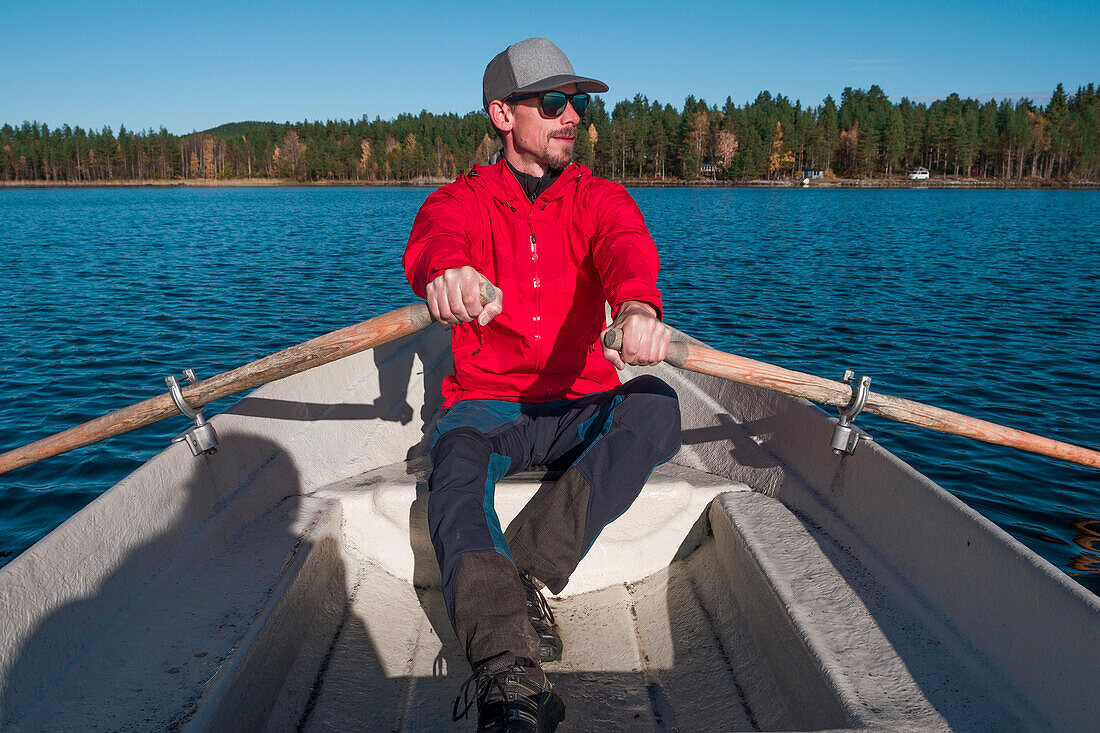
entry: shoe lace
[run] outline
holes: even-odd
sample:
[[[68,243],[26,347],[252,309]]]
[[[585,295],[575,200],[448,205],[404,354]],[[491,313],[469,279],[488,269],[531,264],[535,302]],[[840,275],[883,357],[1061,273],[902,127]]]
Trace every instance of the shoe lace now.
[[[555,625],[555,618],[548,601],[539,590],[534,581],[529,574],[523,573],[521,576],[526,594],[529,608],[533,607],[533,610],[538,613],[539,620],[545,620],[550,625]]]
[[[482,706],[495,686],[503,698],[507,693],[503,682],[512,671],[513,664],[512,660],[503,659],[495,665],[496,660],[490,660],[490,663],[476,671],[464,682],[454,702],[452,714],[453,721],[457,721],[466,717],[470,709],[476,704]],[[474,695],[470,696],[470,686],[474,684]],[[460,714],[459,710],[460,701],[464,705]]]

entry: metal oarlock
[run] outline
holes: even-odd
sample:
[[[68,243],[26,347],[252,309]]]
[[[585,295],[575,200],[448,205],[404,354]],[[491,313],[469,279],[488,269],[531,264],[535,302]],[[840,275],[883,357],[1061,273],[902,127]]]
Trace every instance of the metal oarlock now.
[[[871,376],[862,376],[857,384],[852,384],[856,374],[851,370],[845,370],[842,381],[847,384],[851,384],[853,393],[852,398],[848,405],[839,411],[839,420],[833,431],[831,446],[834,453],[838,455],[843,454],[852,455],[860,439],[873,441],[873,437],[865,431],[853,424],[855,419],[865,407],[870,390]]]
[[[205,421],[202,408],[195,410],[186,403],[183,397],[178,378],[174,375],[170,375],[165,378],[173,401],[182,414],[193,420],[195,424],[187,430],[172,438],[171,443],[186,442],[194,455],[215,453],[218,440],[216,433],[212,425]],[[183,370],[183,376],[188,384],[195,384],[198,380],[193,369],[188,368]]]

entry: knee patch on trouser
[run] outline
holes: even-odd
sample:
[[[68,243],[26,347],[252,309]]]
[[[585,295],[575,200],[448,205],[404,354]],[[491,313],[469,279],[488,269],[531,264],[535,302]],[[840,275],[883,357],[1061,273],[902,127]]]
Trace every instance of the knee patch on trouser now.
[[[576,467],[571,467],[562,475],[551,489],[542,496],[529,515],[533,518],[517,528],[510,540],[520,567],[542,581],[555,595],[563,590],[573,569],[583,556],[591,486]]]
[[[536,499],[537,503],[512,533],[510,544],[518,566],[534,575],[555,593],[561,592],[573,571],[605,526],[626,511],[637,497],[654,467],[670,459],[680,447],[680,413],[676,393],[660,379],[646,375],[633,380],[614,391],[614,398],[597,413],[599,424],[586,422],[580,430],[592,437],[573,464],[550,489]]]

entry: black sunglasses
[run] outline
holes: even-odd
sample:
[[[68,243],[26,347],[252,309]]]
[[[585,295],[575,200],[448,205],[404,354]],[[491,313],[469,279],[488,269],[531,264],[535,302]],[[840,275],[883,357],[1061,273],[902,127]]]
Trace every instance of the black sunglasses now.
[[[519,101],[539,97],[542,111],[549,117],[555,118],[563,113],[567,104],[571,103],[579,117],[585,113],[591,97],[588,93],[581,92],[570,95],[559,91],[545,91],[511,96],[504,101]]]

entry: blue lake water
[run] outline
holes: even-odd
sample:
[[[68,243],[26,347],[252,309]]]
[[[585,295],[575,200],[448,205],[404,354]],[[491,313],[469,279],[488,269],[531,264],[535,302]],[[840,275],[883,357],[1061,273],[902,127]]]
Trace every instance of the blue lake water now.
[[[633,191],[661,251],[667,320],[715,347],[835,379],[847,368],[872,376],[875,391],[915,399],[1092,448],[1100,446],[1100,191],[638,189]],[[429,189],[345,188],[0,190],[0,452],[165,391],[163,377],[190,365],[202,378],[411,301],[399,260],[413,216]],[[858,420],[884,445],[1096,593],[1100,591],[1100,471],[868,417]],[[2,565],[163,448],[186,423],[179,417],[0,477],[0,561]],[[206,408],[213,415],[238,399],[232,397]]]

